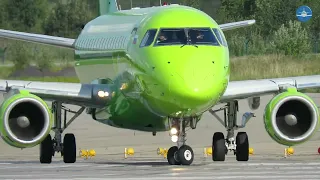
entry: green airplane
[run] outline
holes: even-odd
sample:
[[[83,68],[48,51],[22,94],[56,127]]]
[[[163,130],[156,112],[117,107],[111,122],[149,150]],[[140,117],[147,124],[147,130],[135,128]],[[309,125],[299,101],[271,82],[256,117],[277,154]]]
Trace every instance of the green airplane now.
[[[203,114],[208,111],[214,115],[219,111],[224,111],[225,119],[218,119],[227,130],[226,136],[221,132],[215,132],[212,139],[212,161],[224,161],[227,153],[233,151],[238,161],[249,161],[249,142],[246,132],[238,132],[236,137],[234,131],[243,127],[255,115],[250,112],[244,114],[242,120],[237,121],[238,107],[238,100],[247,98],[250,109],[255,110],[260,107],[260,99],[262,95],[273,94],[274,96],[265,108],[264,120],[266,132],[278,143],[290,146],[305,142],[319,129],[319,111],[313,100],[299,90],[320,87],[320,75],[240,81],[229,81],[230,69],[228,45],[222,32],[255,24],[255,19],[218,25],[212,18],[200,10],[175,4],[154,7],[119,10],[116,0],[100,0],[100,16],[86,24],[77,39],[73,39],[5,30],[0,29],[0,37],[50,45],[73,49],[75,54],[75,69],[81,83],[40,82],[28,81],[0,80],[0,91],[5,92],[5,98],[0,108],[0,130],[2,139],[8,144],[17,148],[29,148],[40,144],[40,163],[51,163],[54,152],[61,152],[65,163],[76,163],[76,140],[72,133],[65,134],[62,141],[62,133],[81,113],[85,112],[92,115],[92,119],[107,125],[120,128],[150,132],[155,136],[157,132],[168,131],[172,141],[178,144],[168,150],[167,158],[169,165],[190,165],[195,157],[192,148],[186,144],[186,128],[195,129]],[[66,109],[65,104],[79,105],[78,112]],[[66,112],[73,112],[74,116],[66,122]],[[214,109],[216,104],[223,104],[224,108]],[[51,108],[44,101],[52,102]],[[54,138],[49,134],[53,130]]]

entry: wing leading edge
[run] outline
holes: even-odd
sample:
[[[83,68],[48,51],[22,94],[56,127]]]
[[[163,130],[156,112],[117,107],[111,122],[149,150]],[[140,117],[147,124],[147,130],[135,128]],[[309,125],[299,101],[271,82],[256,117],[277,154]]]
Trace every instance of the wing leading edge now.
[[[59,37],[44,35],[29,33],[14,31],[0,29],[0,37],[5,38],[18,40],[44,44],[56,46],[61,47],[74,49],[74,45],[75,39],[74,39]]]
[[[62,103],[72,104],[81,106],[92,107],[103,107],[109,103],[112,94],[110,85],[104,84],[90,84],[70,83],[48,82],[27,81],[11,80],[0,80],[0,92],[8,92],[11,90],[26,90],[33,94],[38,96],[43,99],[49,101],[59,101]],[[103,98],[101,95],[101,90],[103,93]]]
[[[250,26],[254,24],[255,24],[256,21],[254,20],[244,20],[246,21],[242,21],[229,23],[219,25],[222,31],[224,31],[240,28]]]
[[[224,94],[221,99],[222,102],[225,102],[236,99],[243,99],[251,97],[264,95],[271,94],[279,92],[282,88],[289,87],[287,86],[295,87],[299,90],[315,88],[320,88],[320,75],[313,75],[311,76],[302,76],[294,77],[280,78],[268,79],[254,80],[238,81],[234,81],[230,82]]]
[[[56,100],[64,103],[84,106],[89,107],[102,107],[108,104],[112,95],[112,87],[106,84],[89,84],[71,83],[49,82],[26,81],[12,80],[0,80],[0,92],[8,92],[12,89],[16,89],[18,90],[23,89],[42,98],[42,99],[51,101]],[[281,78],[255,80],[235,81],[230,82],[225,92],[220,101],[221,102],[226,102],[238,99],[244,99],[257,96],[277,93],[288,86],[295,87],[299,90],[314,88],[320,88],[320,75],[315,75],[311,76],[305,76]],[[100,91],[108,93],[108,96],[102,97],[98,96]]]

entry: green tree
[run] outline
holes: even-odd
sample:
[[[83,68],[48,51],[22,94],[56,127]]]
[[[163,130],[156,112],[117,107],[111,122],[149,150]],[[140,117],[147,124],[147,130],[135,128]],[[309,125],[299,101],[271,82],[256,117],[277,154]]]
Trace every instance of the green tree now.
[[[221,5],[218,11],[217,16],[217,21],[222,22],[240,21],[241,20],[252,18],[256,9],[255,0],[221,0]]]
[[[24,31],[29,32],[31,31],[40,33],[42,32],[41,25],[46,17],[47,10],[48,4],[47,0],[14,0],[1,0],[3,1],[1,5],[5,12],[1,12],[4,17],[6,21],[10,22],[10,29],[20,31]]]
[[[296,21],[289,21],[289,22],[287,26],[283,25],[274,33],[274,39],[272,43],[272,44],[275,48],[277,53],[283,53],[286,55],[293,55],[295,56],[303,54],[310,52],[311,48],[309,32],[304,28],[302,26],[300,22]]]
[[[1,0],[0,3],[0,27],[3,28],[4,28],[8,27],[8,23],[9,23],[6,11],[5,4],[6,1],[5,0]]]
[[[86,1],[68,0],[66,4],[64,2],[60,0],[52,10],[52,11],[44,27],[46,35],[47,34],[58,36],[76,38],[77,36],[81,31],[83,26],[94,17],[95,12],[94,14],[91,10],[90,12],[89,6]]]
[[[302,0],[302,2],[298,5],[305,5],[309,6],[312,9],[313,13],[313,14],[312,18],[308,21],[304,23],[303,22],[304,27],[309,29],[313,39],[320,41],[320,13],[319,15],[320,9],[320,5],[319,0]]]
[[[30,64],[32,55],[30,51],[30,48],[28,44],[24,42],[14,41],[11,44],[10,42],[10,46],[8,49],[10,56],[8,56],[9,60],[14,64],[14,69],[19,70],[19,69],[23,69]]]
[[[45,24],[44,25],[44,29],[45,33],[50,35],[63,37],[67,37],[69,36],[68,27],[69,24],[68,19],[68,9],[66,5],[61,1],[58,1],[55,5],[51,11],[49,16]]]
[[[272,35],[276,30],[280,28],[280,26],[287,23],[291,20],[296,20],[296,10],[299,6],[301,4],[301,0],[282,0],[280,1],[276,0],[272,1],[268,0],[256,0],[256,4],[257,8],[255,12],[255,18],[257,21],[257,26],[259,29],[265,36]]]
[[[44,69],[51,70],[52,66],[53,66],[54,56],[55,56],[51,49],[53,47],[50,47],[46,46],[42,47],[38,45],[37,45],[32,48],[33,49],[33,53],[32,58],[34,62],[36,67],[43,73]]]
[[[198,9],[200,9],[200,0],[182,0],[182,4],[188,6]]]

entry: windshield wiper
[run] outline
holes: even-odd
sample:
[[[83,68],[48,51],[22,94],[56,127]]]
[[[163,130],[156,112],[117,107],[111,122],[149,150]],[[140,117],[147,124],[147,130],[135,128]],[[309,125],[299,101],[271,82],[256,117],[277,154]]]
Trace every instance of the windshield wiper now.
[[[198,46],[192,43],[191,40],[191,39],[188,32],[189,30],[189,28],[186,28],[184,31],[186,39],[187,37],[187,42],[180,47],[181,48],[185,46],[186,45],[192,45],[197,48],[198,48]]]
[[[188,41],[179,48],[181,48],[185,46],[186,45],[191,45],[197,48],[199,47],[195,44],[191,43],[191,41]]]

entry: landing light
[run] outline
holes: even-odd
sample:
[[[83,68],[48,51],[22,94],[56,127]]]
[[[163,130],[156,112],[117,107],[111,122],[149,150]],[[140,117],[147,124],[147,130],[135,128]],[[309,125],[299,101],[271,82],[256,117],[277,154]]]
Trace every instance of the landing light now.
[[[176,128],[171,128],[170,133],[172,136],[175,135],[177,135],[178,132]]]
[[[172,142],[174,142],[174,143],[178,141],[178,136],[177,135],[173,135],[171,138]]]
[[[123,90],[127,88],[128,84],[127,83],[123,83],[120,88],[120,90]]]
[[[102,98],[105,97],[109,96],[109,93],[104,91],[98,91],[98,96]]]

